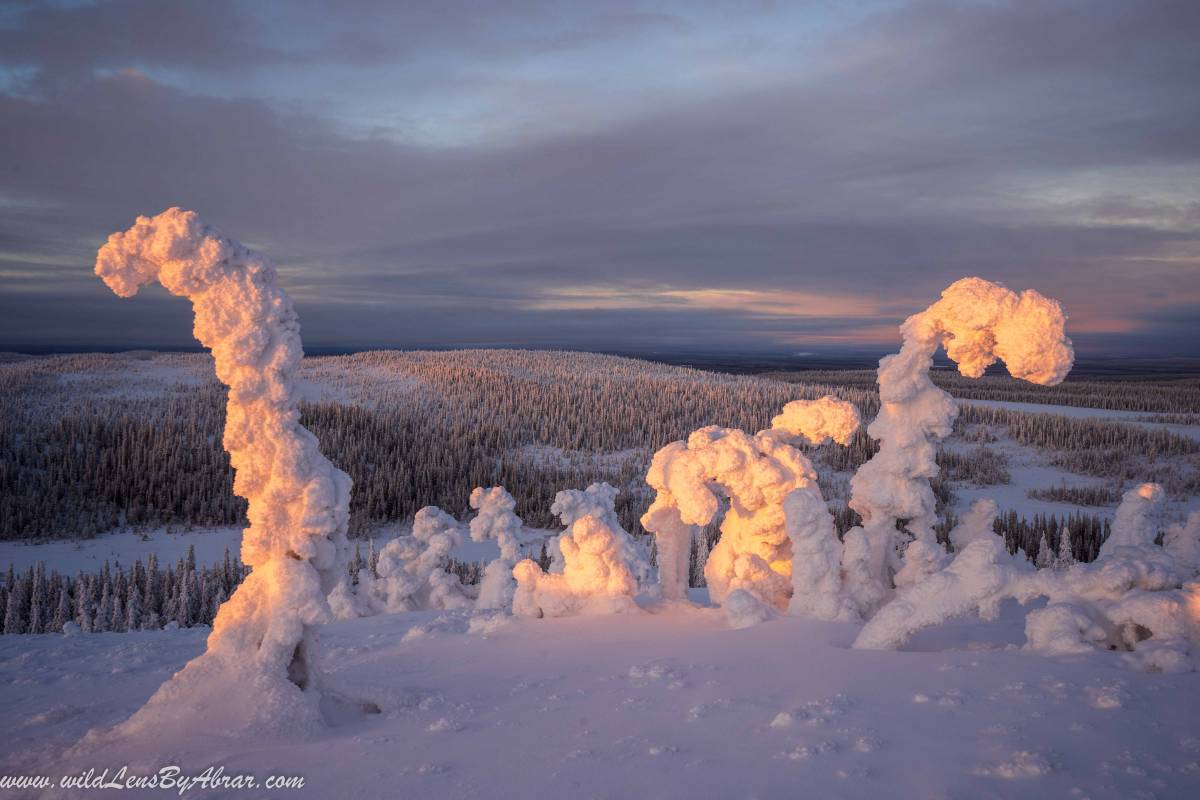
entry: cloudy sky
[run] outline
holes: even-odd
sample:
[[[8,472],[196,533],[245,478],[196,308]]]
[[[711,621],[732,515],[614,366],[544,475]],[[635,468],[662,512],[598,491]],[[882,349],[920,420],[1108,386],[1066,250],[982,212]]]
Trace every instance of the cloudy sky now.
[[[564,2],[132,1],[37,3],[0,1],[0,348],[188,346],[191,316],[185,302],[158,291],[119,301],[90,272],[105,235],[174,204],[193,209],[224,232],[272,255],[300,311],[307,346],[318,347],[511,345],[647,351],[698,350],[798,352],[891,346],[898,322],[959,276],[977,275],[1060,298],[1082,355],[1200,354],[1200,2],[1144,0],[901,2]]]

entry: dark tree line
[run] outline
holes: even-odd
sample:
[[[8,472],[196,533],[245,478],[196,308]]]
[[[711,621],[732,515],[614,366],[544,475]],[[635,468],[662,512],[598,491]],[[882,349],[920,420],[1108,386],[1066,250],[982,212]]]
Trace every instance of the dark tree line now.
[[[1083,506],[1110,506],[1118,504],[1121,498],[1121,492],[1104,485],[1072,486],[1064,483],[1059,485],[1040,489],[1032,489],[1027,492],[1027,496],[1036,500],[1065,503]]]
[[[1159,416],[1159,422],[1183,422],[1200,412],[1200,379],[1193,375],[1158,375],[1151,377],[1123,375],[1109,379],[1069,377],[1058,386],[1040,386],[999,374],[989,374],[979,379],[965,378],[952,369],[934,369],[931,375],[933,383],[959,399],[1060,405],[1111,410],[1137,411]],[[875,370],[817,370],[809,371],[763,373],[772,377],[800,383],[816,382],[874,391],[876,376]],[[1002,372],[1002,368],[992,367],[989,372]]]

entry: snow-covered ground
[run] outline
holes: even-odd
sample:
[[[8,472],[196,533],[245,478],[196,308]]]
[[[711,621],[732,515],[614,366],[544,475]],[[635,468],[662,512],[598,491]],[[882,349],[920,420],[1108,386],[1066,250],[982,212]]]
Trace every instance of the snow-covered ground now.
[[[36,542],[0,541],[0,571],[11,565],[19,572],[42,562],[47,569],[70,575],[78,571],[98,574],[106,561],[127,567],[139,559],[144,563],[152,552],[161,565],[170,565],[186,555],[189,546],[193,547],[197,565],[201,567],[221,563],[227,547],[232,556],[239,556],[243,528],[236,526],[172,531],[164,528],[136,532],[121,531],[86,539],[45,540]],[[468,539],[450,550],[451,557],[463,562],[488,562],[498,557],[499,549],[494,541],[475,542]],[[537,559],[543,541],[559,532],[527,528],[519,533],[522,554]],[[410,526],[395,525],[379,530],[374,538],[376,548],[380,549],[394,536],[409,533]],[[368,549],[367,540],[353,540],[364,559]]]
[[[192,741],[185,750],[163,751],[153,740],[110,756],[121,763],[62,753],[92,727],[112,725],[132,713],[164,679],[203,649],[205,629],[82,636],[0,637],[0,670],[3,773],[60,775],[90,767],[145,770],[173,763],[194,774],[215,763],[230,773],[301,775],[307,780],[302,791],[189,793],[207,797],[581,797],[813,797],[995,797],[1186,798],[1200,796],[1200,674],[1161,675],[1129,672],[1111,652],[1060,660],[1027,654],[1016,645],[1023,637],[1018,614],[1005,614],[999,623],[957,622],[923,633],[904,653],[849,650],[857,626],[782,618],[749,629],[731,630],[717,609],[679,607],[655,613],[557,619],[478,618],[429,612],[379,616],[328,625],[323,632],[327,667],[338,688],[378,704],[383,711],[305,741]]]
[[[38,542],[0,541],[0,569],[6,569],[11,564],[18,570],[26,569],[40,561],[44,563],[47,569],[70,575],[78,571],[97,574],[106,562],[127,567],[139,559],[144,563],[152,552],[161,565],[170,565],[186,555],[189,546],[193,547],[197,566],[209,566],[222,562],[227,547],[232,556],[238,556],[243,528],[234,526],[171,531],[161,528],[135,532],[129,531],[116,532],[88,539],[47,540]]]
[[[994,428],[997,440],[983,446],[991,452],[1002,454],[1007,460],[1009,483],[979,487],[959,480],[952,483],[954,498],[951,508],[957,513],[962,514],[977,500],[993,498],[1003,513],[1012,510],[1027,519],[1039,514],[1062,516],[1075,512],[1111,519],[1117,504],[1106,506],[1081,506],[1073,503],[1049,501],[1028,497],[1029,490],[1042,490],[1063,485],[1081,487],[1093,486],[1104,483],[1104,479],[1076,474],[1052,465],[1049,456],[1035,448],[1023,446]],[[1183,520],[1191,511],[1200,510],[1200,496],[1191,496],[1183,499],[1172,499],[1165,503],[1166,516],[1173,520]],[[944,441],[943,448],[967,454],[980,446],[951,437]],[[1085,409],[1099,413],[1119,413]],[[1190,426],[1172,426],[1180,429]]]
[[[1149,429],[1166,431],[1194,439],[1200,439],[1200,426],[1192,425],[1148,421],[1155,416],[1145,412],[1107,409],[1099,409],[1074,406],[970,399],[958,401],[962,404],[1024,412],[1052,414],[1077,419],[1086,419],[1109,420],[1134,424]]]

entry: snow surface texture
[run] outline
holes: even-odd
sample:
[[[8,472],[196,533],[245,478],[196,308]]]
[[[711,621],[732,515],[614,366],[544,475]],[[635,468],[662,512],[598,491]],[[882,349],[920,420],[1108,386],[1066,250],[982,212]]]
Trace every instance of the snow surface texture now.
[[[298,318],[269,261],[204,225],[196,214],[174,207],[153,218],[139,217],[128,231],[111,235],[98,254],[95,271],[118,296],[131,297],[143,286],[157,281],[173,294],[188,298],[194,307],[194,336],[213,353],[217,378],[229,387],[224,444],[236,473],[234,492],[247,499],[249,524],[242,541],[242,560],[254,570],[218,612],[206,651],[160,688],[147,705],[119,728],[122,734],[144,733],[185,718],[190,729],[238,730],[244,728],[303,731],[320,724],[316,626],[330,617],[326,597],[344,573],[350,479],[321,455],[316,438],[299,424],[298,393],[294,375],[302,355]]]
[[[593,613],[613,613],[638,610],[634,600],[639,587],[638,575],[647,572],[647,565],[627,532],[621,528],[614,507],[617,490],[606,483],[595,483],[583,490],[559,491],[551,508],[568,528],[557,540],[563,571],[546,573],[532,560],[526,559],[516,565],[513,572],[518,585],[512,607],[514,614],[537,617],[556,617]]]
[[[1030,612],[1026,619],[1027,648],[1049,655],[1080,654],[1095,649],[1122,651],[1129,666],[1149,671],[1172,672],[1195,670],[1200,646],[1200,585],[1197,581],[1197,565],[1186,556],[1199,547],[1200,526],[1178,525],[1171,530],[1171,549],[1155,545],[1156,531],[1153,520],[1165,496],[1158,484],[1144,484],[1127,492],[1116,514],[1112,534],[1094,563],[1073,565],[1064,570],[1034,569],[1025,559],[1010,556],[989,529],[995,506],[976,510],[950,534],[958,553],[948,566],[916,584],[903,589],[866,624],[854,642],[855,648],[892,649],[902,646],[919,630],[977,611],[985,618],[995,618],[1004,599],[1015,599],[1023,603],[1045,597],[1050,604]],[[968,523],[974,531],[961,531]]]
[[[488,564],[480,583],[480,590],[475,607],[482,610],[511,610],[516,585],[513,576],[513,567],[519,555],[519,535],[523,521],[514,513],[515,500],[503,487],[477,488],[473,490],[469,500],[470,506],[479,512],[469,525],[471,539],[478,542],[495,540],[500,548],[500,556]]]
[[[881,444],[878,453],[858,470],[851,481],[850,507],[860,514],[864,523],[845,534],[845,573],[859,612],[868,617],[887,599],[893,587],[912,586],[944,566],[945,556],[935,537],[936,506],[929,480],[937,474],[936,441],[949,434],[958,411],[953,398],[933,384],[928,375],[935,354],[942,345],[963,376],[978,378],[999,358],[1014,377],[1047,386],[1061,382],[1073,364],[1073,350],[1065,332],[1065,316],[1059,304],[1030,289],[1019,294],[980,278],[963,278],[943,291],[941,299],[924,311],[909,317],[901,327],[903,342],[900,352],[881,359],[878,374],[881,409],[867,432]],[[908,537],[896,528],[901,520]],[[902,558],[898,553],[910,536]]]
[[[729,609],[731,621],[740,626],[769,617],[768,611],[753,608],[757,604],[782,612],[792,604],[795,612],[825,619],[844,619],[854,612],[845,602],[838,563],[840,551],[832,520],[816,482],[814,465],[790,442],[797,439],[816,446],[832,439],[845,445],[859,425],[858,411],[849,403],[827,396],[816,401],[791,401],[772,421],[772,427],[753,435],[740,430],[710,426],[694,431],[686,442],[673,442],[655,453],[646,481],[657,491],[655,501],[642,519],[643,525],[657,536],[663,599],[679,600],[686,587],[687,549],[694,531],[713,520],[721,508],[717,490],[729,497],[729,507],[721,526],[722,537],[707,557],[705,576],[712,599],[720,604],[740,589]]]
[[[191,776],[218,764],[229,774],[300,775],[307,781],[300,791],[216,791],[193,788],[184,798],[263,798],[395,800],[399,798],[680,798],[896,798],[1090,798],[1094,800],[1200,798],[1200,734],[1195,723],[1200,673],[1148,674],[1123,670],[1120,653],[1094,650],[1076,657],[1048,659],[1022,650],[1024,616],[1010,603],[994,623],[965,618],[918,634],[908,652],[852,650],[847,647],[859,625],[781,616],[767,624],[731,631],[722,610],[705,607],[699,590],[696,608],[678,604],[649,613],[548,619],[509,618],[474,626],[463,612],[413,612],[331,622],[321,632],[329,679],[370,696],[383,712],[327,731],[314,743],[265,736],[250,742],[199,735],[176,747],[154,739],[123,743],[103,759],[62,754],[90,728],[112,726],[142,704],[159,684],[204,649],[204,629],[124,633],[0,637],[0,686],[8,687],[0,711],[0,774],[61,774],[125,764],[137,775],[174,763]],[[177,797],[176,793],[132,792],[129,797]],[[72,798],[123,795],[92,790]]]

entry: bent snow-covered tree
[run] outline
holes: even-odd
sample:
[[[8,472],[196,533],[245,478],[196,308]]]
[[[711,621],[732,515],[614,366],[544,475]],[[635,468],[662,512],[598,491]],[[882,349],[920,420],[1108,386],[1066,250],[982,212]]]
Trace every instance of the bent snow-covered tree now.
[[[316,437],[300,425],[295,372],[302,357],[298,317],[269,260],[206,226],[195,213],[174,207],[152,218],[140,217],[129,231],[112,234],[98,253],[95,271],[118,296],[131,297],[143,286],[155,282],[193,302],[195,337],[213,353],[217,378],[229,388],[224,444],[236,473],[234,491],[248,501],[248,527],[243,535],[242,560],[254,569],[217,614],[206,652],[177,673],[126,726],[137,726],[154,718],[153,707],[180,706],[212,712],[214,706],[279,726],[319,721],[316,627],[330,616],[326,598],[344,570],[351,479],[321,455]]]
[[[869,617],[889,596],[893,589],[916,584],[945,565],[946,555],[935,537],[936,506],[929,480],[937,474],[936,441],[950,434],[958,410],[953,398],[933,384],[928,375],[936,352],[942,346],[965,377],[978,378],[994,362],[1001,359],[1014,377],[1046,386],[1060,383],[1073,365],[1073,349],[1065,333],[1065,316],[1059,304],[1031,289],[1018,293],[980,278],[963,278],[943,291],[941,299],[925,310],[908,318],[901,327],[903,342],[900,352],[881,359],[878,374],[881,410],[866,432],[880,443],[878,452],[856,472],[851,482],[850,507],[862,516],[862,525],[845,533],[843,564],[847,584],[861,614]]]
[[[782,612],[797,598],[796,612],[831,618],[845,618],[838,556],[840,551],[831,517],[817,485],[815,467],[791,442],[798,439],[815,446],[831,439],[845,444],[859,425],[858,411],[850,404],[828,396],[814,401],[793,401],[772,421],[772,427],[753,435],[740,430],[711,426],[694,431],[687,440],[669,444],[655,453],[647,478],[657,497],[641,521],[657,537],[661,589],[665,600],[682,600],[687,586],[687,552],[692,532],[712,521],[720,510],[719,492],[729,498],[729,508],[721,525],[722,537],[707,559],[705,575],[712,600],[721,604],[735,591],[739,617],[766,618],[755,608],[755,602]],[[800,554],[800,571],[793,575],[793,553]],[[812,495],[803,501],[796,494]]]

